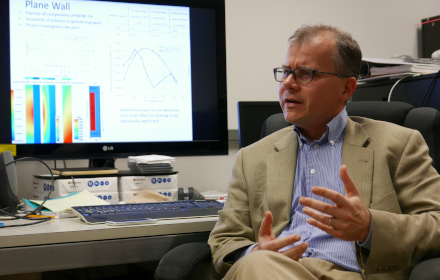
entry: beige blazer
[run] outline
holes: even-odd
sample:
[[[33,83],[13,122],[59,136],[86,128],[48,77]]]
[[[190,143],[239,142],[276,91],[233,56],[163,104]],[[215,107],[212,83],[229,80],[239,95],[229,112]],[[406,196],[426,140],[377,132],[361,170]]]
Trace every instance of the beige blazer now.
[[[414,265],[420,261],[440,255],[440,177],[431,164],[427,145],[419,132],[389,123],[376,121],[359,117],[350,117],[347,121],[342,152],[342,161],[347,167],[349,173],[359,189],[365,206],[369,209],[372,217],[372,243],[371,250],[362,249],[354,243],[358,263],[366,279],[407,279]],[[239,151],[234,167],[228,190],[228,199],[223,210],[219,212],[219,220],[212,232],[208,241],[212,251],[214,266],[218,277],[222,277],[232,265],[222,260],[238,249],[258,242],[258,233],[265,211],[270,210],[273,214],[274,219],[272,227],[277,236],[283,231],[289,222],[291,209],[298,142],[291,126],[266,137],[258,142]]]

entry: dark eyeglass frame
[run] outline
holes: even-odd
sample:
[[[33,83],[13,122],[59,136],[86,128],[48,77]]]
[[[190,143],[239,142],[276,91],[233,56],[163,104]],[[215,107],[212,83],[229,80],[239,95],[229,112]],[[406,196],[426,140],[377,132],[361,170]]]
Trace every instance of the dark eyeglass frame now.
[[[352,77],[346,75],[334,73],[325,72],[316,70],[311,68],[301,67],[291,70],[290,68],[284,67],[278,67],[273,69],[274,77],[277,82],[282,82],[290,76],[290,74],[292,74],[296,82],[306,84],[304,83],[309,83],[314,80],[313,79],[315,75],[315,73],[327,74],[334,75],[338,77],[346,77],[344,78]],[[295,71],[299,69],[301,69],[310,70],[312,73],[312,77],[310,81],[308,82],[301,82],[297,81],[297,78],[295,74]],[[288,75],[282,80],[277,80],[277,73],[278,69],[287,70]]]

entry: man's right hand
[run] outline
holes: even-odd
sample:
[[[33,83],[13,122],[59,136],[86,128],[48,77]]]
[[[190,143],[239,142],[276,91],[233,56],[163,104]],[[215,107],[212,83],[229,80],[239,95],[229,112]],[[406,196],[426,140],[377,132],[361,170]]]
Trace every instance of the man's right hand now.
[[[271,212],[267,211],[259,229],[259,235],[258,244],[251,251],[264,250],[269,250],[277,252],[281,249],[296,242],[300,241],[300,235],[294,235],[288,236],[278,239],[277,240],[272,228],[273,217]],[[308,247],[308,245],[305,241],[304,243],[298,245],[282,252],[279,252],[285,255],[294,260],[298,261],[302,255]]]

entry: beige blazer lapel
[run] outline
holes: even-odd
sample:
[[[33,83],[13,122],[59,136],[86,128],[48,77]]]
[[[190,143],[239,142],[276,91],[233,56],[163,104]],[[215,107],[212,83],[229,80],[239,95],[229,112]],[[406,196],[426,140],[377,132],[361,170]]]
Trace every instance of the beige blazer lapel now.
[[[373,170],[374,150],[363,147],[367,144],[369,138],[368,134],[364,131],[361,125],[348,118],[344,133],[344,141],[342,151],[342,163],[347,166],[348,172],[359,190],[365,206],[368,208],[371,201],[371,197],[373,178]]]
[[[268,156],[267,163],[267,191],[266,195],[268,208],[272,209],[274,218],[273,225],[273,229],[276,235],[280,234],[286,226],[290,219],[295,171],[296,169],[298,139],[296,133],[293,132],[293,128],[290,127],[292,133],[289,134],[274,144],[274,151]]]

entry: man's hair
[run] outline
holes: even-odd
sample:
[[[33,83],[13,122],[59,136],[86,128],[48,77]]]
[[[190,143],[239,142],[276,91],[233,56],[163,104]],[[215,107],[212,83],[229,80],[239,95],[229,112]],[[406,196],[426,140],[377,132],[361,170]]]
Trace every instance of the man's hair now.
[[[289,39],[289,43],[295,42],[295,45],[301,46],[305,43],[311,43],[318,35],[327,32],[331,32],[334,36],[336,45],[334,53],[332,57],[333,64],[338,74],[340,74],[353,77],[358,78],[361,65],[362,55],[359,45],[356,40],[354,40],[350,34],[332,26],[324,25],[304,25],[295,31],[295,32]]]

